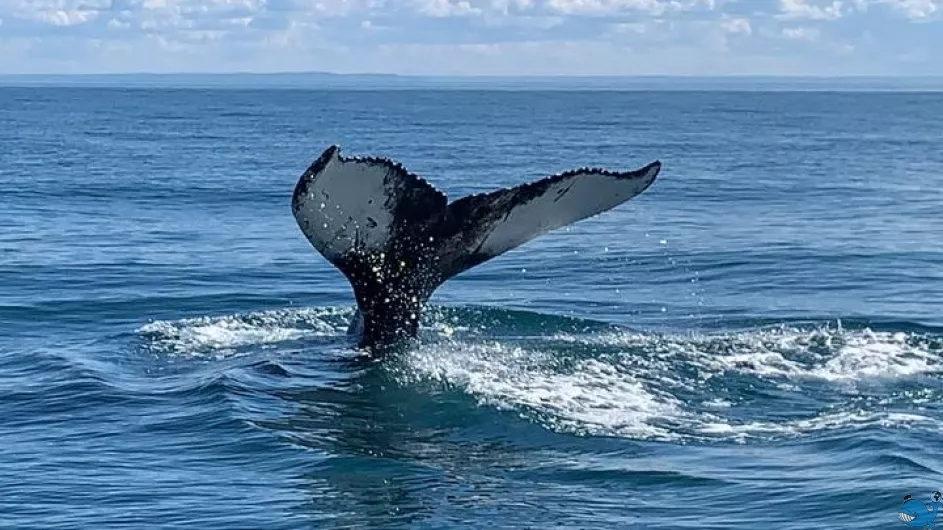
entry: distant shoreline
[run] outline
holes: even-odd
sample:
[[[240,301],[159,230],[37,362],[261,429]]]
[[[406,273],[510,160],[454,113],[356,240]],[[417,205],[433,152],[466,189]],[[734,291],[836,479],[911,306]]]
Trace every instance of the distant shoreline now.
[[[943,91],[943,76],[703,76],[644,75],[640,76],[429,76],[386,74],[349,74],[318,72],[286,72],[264,73],[235,72],[231,73],[123,73],[101,74],[0,74],[0,87],[107,87],[118,88],[309,89],[372,90],[422,89],[445,90],[550,90],[685,91],[920,91],[936,92]]]

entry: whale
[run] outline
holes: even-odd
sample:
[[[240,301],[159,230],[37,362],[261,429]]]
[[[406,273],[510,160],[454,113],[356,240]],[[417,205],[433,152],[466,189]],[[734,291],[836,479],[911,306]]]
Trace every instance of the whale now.
[[[654,183],[663,166],[658,159],[639,169],[618,171],[595,167],[572,169],[519,185],[465,196],[450,202],[446,195],[398,162],[384,157],[343,157],[339,144],[327,147],[299,177],[291,198],[292,213],[302,233],[314,248],[347,278],[358,306],[347,332],[356,339],[358,349],[372,356],[381,356],[417,339],[420,317],[432,294],[447,280],[548,232],[607,211],[641,194]]]

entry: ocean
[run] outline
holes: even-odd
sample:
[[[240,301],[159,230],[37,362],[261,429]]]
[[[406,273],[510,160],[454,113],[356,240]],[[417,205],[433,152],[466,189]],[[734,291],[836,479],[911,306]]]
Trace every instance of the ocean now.
[[[0,527],[22,529],[193,528],[210,529],[399,528],[881,529],[902,527],[896,513],[907,493],[925,501],[943,486],[943,206],[942,93],[920,91],[345,89],[214,87],[6,86],[0,97]],[[337,143],[346,155],[390,156],[455,199],[581,166],[633,169],[660,159],[665,168],[649,191],[609,212],[553,232],[450,280],[435,295],[423,320],[419,346],[376,363],[360,363],[344,331],[355,306],[348,283],[305,241],[290,212],[291,192],[302,171],[325,147]]]

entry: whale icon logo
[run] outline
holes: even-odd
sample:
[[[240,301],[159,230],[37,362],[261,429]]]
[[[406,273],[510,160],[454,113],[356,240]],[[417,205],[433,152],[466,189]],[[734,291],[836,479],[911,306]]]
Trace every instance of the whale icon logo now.
[[[932,529],[936,528],[935,524],[935,520],[937,516],[943,508],[943,493],[935,490],[931,495],[931,501],[926,503],[922,501],[915,499],[910,495],[905,495],[903,503],[898,510],[897,514],[900,521],[906,526],[916,528]]]

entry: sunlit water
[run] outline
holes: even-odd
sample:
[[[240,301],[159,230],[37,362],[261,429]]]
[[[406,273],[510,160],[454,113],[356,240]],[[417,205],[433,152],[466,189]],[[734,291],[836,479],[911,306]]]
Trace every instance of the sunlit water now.
[[[893,528],[904,493],[922,499],[943,486],[943,161],[940,94],[364,91],[6,88],[0,96],[0,513],[9,528],[780,528]],[[549,234],[448,282],[423,319],[420,346],[374,364],[359,360],[345,332],[353,304],[347,283],[304,239],[290,214],[290,193],[302,169],[331,142],[348,153],[394,156],[454,198],[585,165],[633,169],[658,158],[666,167],[646,194],[606,214]]]

